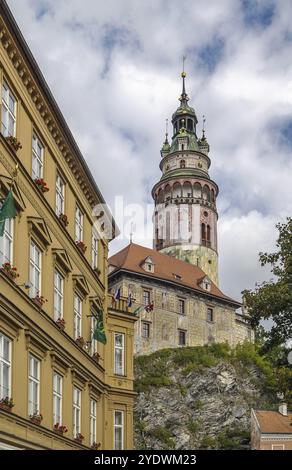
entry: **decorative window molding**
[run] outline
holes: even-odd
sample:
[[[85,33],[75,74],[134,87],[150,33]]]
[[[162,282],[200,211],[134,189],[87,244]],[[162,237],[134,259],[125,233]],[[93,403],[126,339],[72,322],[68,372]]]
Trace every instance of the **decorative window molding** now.
[[[63,274],[67,278],[71,271],[72,273],[72,265],[69,257],[66,250],[65,249],[61,249],[53,248],[52,251],[53,256],[54,260],[54,265],[56,269],[60,270],[61,274]]]
[[[52,240],[47,226],[45,222],[42,218],[34,217],[27,217],[28,227],[29,232],[30,236],[33,235],[36,240],[41,246],[39,247],[43,249],[43,250],[47,250],[48,246],[52,243]]]
[[[74,275],[72,276],[74,289],[77,293],[82,299],[83,300],[89,293],[89,287],[85,277],[82,275]]]
[[[51,348],[49,344],[42,338],[34,332],[28,329],[25,329],[25,333],[26,347],[27,350],[31,350],[33,354],[36,352],[37,355],[42,357],[42,358],[46,357],[46,356],[48,352]]]
[[[143,270],[144,269],[147,272],[154,273],[155,271],[155,264],[152,259],[151,256],[149,256],[142,262],[141,266]]]
[[[63,374],[61,375],[66,375],[68,371],[72,366],[72,364],[68,361],[66,357],[63,356],[58,352],[54,350],[50,352],[51,362],[52,368],[55,368]]]
[[[18,182],[14,181],[13,186],[13,194],[15,205],[18,211],[19,212],[23,212],[26,208],[26,206],[19,188],[17,183]],[[1,197],[1,193],[3,194],[3,198],[5,198],[9,191],[10,191],[12,180],[13,179],[4,175],[0,175],[0,199]]]

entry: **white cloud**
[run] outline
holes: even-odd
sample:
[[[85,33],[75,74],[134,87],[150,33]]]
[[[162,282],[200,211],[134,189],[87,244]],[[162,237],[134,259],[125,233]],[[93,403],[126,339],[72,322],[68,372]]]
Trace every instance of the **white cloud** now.
[[[273,21],[269,27],[252,26],[245,23],[240,0],[209,1],[207,5],[204,0],[185,0],[183,4],[161,0],[142,1],[130,0],[114,1],[75,0],[7,0],[63,112],[106,199],[111,203],[115,194],[123,194],[127,202],[142,203],[151,200],[150,190],[160,176],[159,165],[165,118],[169,118],[178,104],[177,99],[180,93],[181,54],[187,51],[187,89],[200,121],[203,114],[207,115],[207,135],[211,148],[212,167],[209,175],[220,184],[219,219],[221,286],[228,294],[238,296],[240,291],[267,277],[267,272],[259,268],[257,252],[273,248],[275,236],[274,223],[292,213],[291,185],[292,173],[291,148],[281,146],[279,137],[273,130],[276,124],[290,118],[292,107],[292,71],[291,52],[292,42],[291,3],[284,0],[276,1]],[[220,59],[213,72],[202,61],[202,49],[209,62]],[[120,248],[123,243],[119,240],[112,243],[112,251]],[[215,51],[222,44],[221,55]],[[263,7],[267,2],[256,2]]]

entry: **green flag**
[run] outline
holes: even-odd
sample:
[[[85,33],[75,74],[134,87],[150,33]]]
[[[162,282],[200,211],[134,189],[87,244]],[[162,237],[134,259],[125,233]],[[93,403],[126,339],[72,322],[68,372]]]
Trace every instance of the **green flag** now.
[[[104,328],[103,315],[103,311],[100,309],[98,312],[98,316],[96,325],[95,329],[93,333],[93,339],[94,339],[104,344],[106,344],[107,340]]]
[[[144,307],[144,306],[140,306],[138,307],[134,310],[133,315],[136,315],[134,316],[138,315],[138,314]]]
[[[4,236],[5,222],[6,220],[14,218],[17,214],[17,212],[14,201],[13,195],[11,190],[10,190],[5,200],[4,201],[0,210],[0,237]]]

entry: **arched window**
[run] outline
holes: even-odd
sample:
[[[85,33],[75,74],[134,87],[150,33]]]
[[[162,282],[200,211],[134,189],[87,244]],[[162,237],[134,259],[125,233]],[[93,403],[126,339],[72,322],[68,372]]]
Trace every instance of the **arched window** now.
[[[215,203],[215,196],[214,189],[212,189],[211,192],[211,199],[212,203]]]
[[[203,199],[209,201],[210,203],[210,190],[208,186],[206,184],[203,189]]]
[[[180,168],[185,168],[186,164],[185,165],[185,160],[180,160]],[[183,145],[181,146],[183,147]],[[181,149],[183,150],[183,148]]]
[[[207,243],[206,236],[206,227],[204,223],[202,223],[201,228],[201,233],[202,245],[206,246],[206,241]]]
[[[192,197],[192,186],[190,182],[184,182],[183,185],[183,197],[190,198]]]
[[[210,246],[211,244],[211,228],[208,224],[207,226],[207,246]]]
[[[173,197],[176,198],[180,198],[182,194],[181,185],[178,183],[174,183],[173,188]]]
[[[194,186],[194,197],[200,199],[202,196],[202,189],[200,183],[195,183]]]

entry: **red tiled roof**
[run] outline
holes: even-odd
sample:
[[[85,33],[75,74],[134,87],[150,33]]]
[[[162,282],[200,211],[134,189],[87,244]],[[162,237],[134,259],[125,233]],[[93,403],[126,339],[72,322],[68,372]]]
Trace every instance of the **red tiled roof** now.
[[[261,432],[271,434],[271,433],[276,434],[291,434],[292,439],[292,413],[288,413],[288,416],[284,416],[280,413],[276,411],[263,411],[255,410],[255,414],[259,424]]]
[[[203,293],[211,295],[235,304],[238,308],[241,304],[222,293],[218,287],[211,281],[211,292],[206,291],[199,285],[206,275],[201,268],[186,262],[177,259],[152,249],[132,243],[108,259],[109,265],[115,269],[109,274],[111,276],[120,269],[122,269],[153,278],[158,278],[162,280],[169,281],[178,285],[194,289]],[[142,267],[144,260],[150,255],[155,265],[154,273],[146,272]]]

